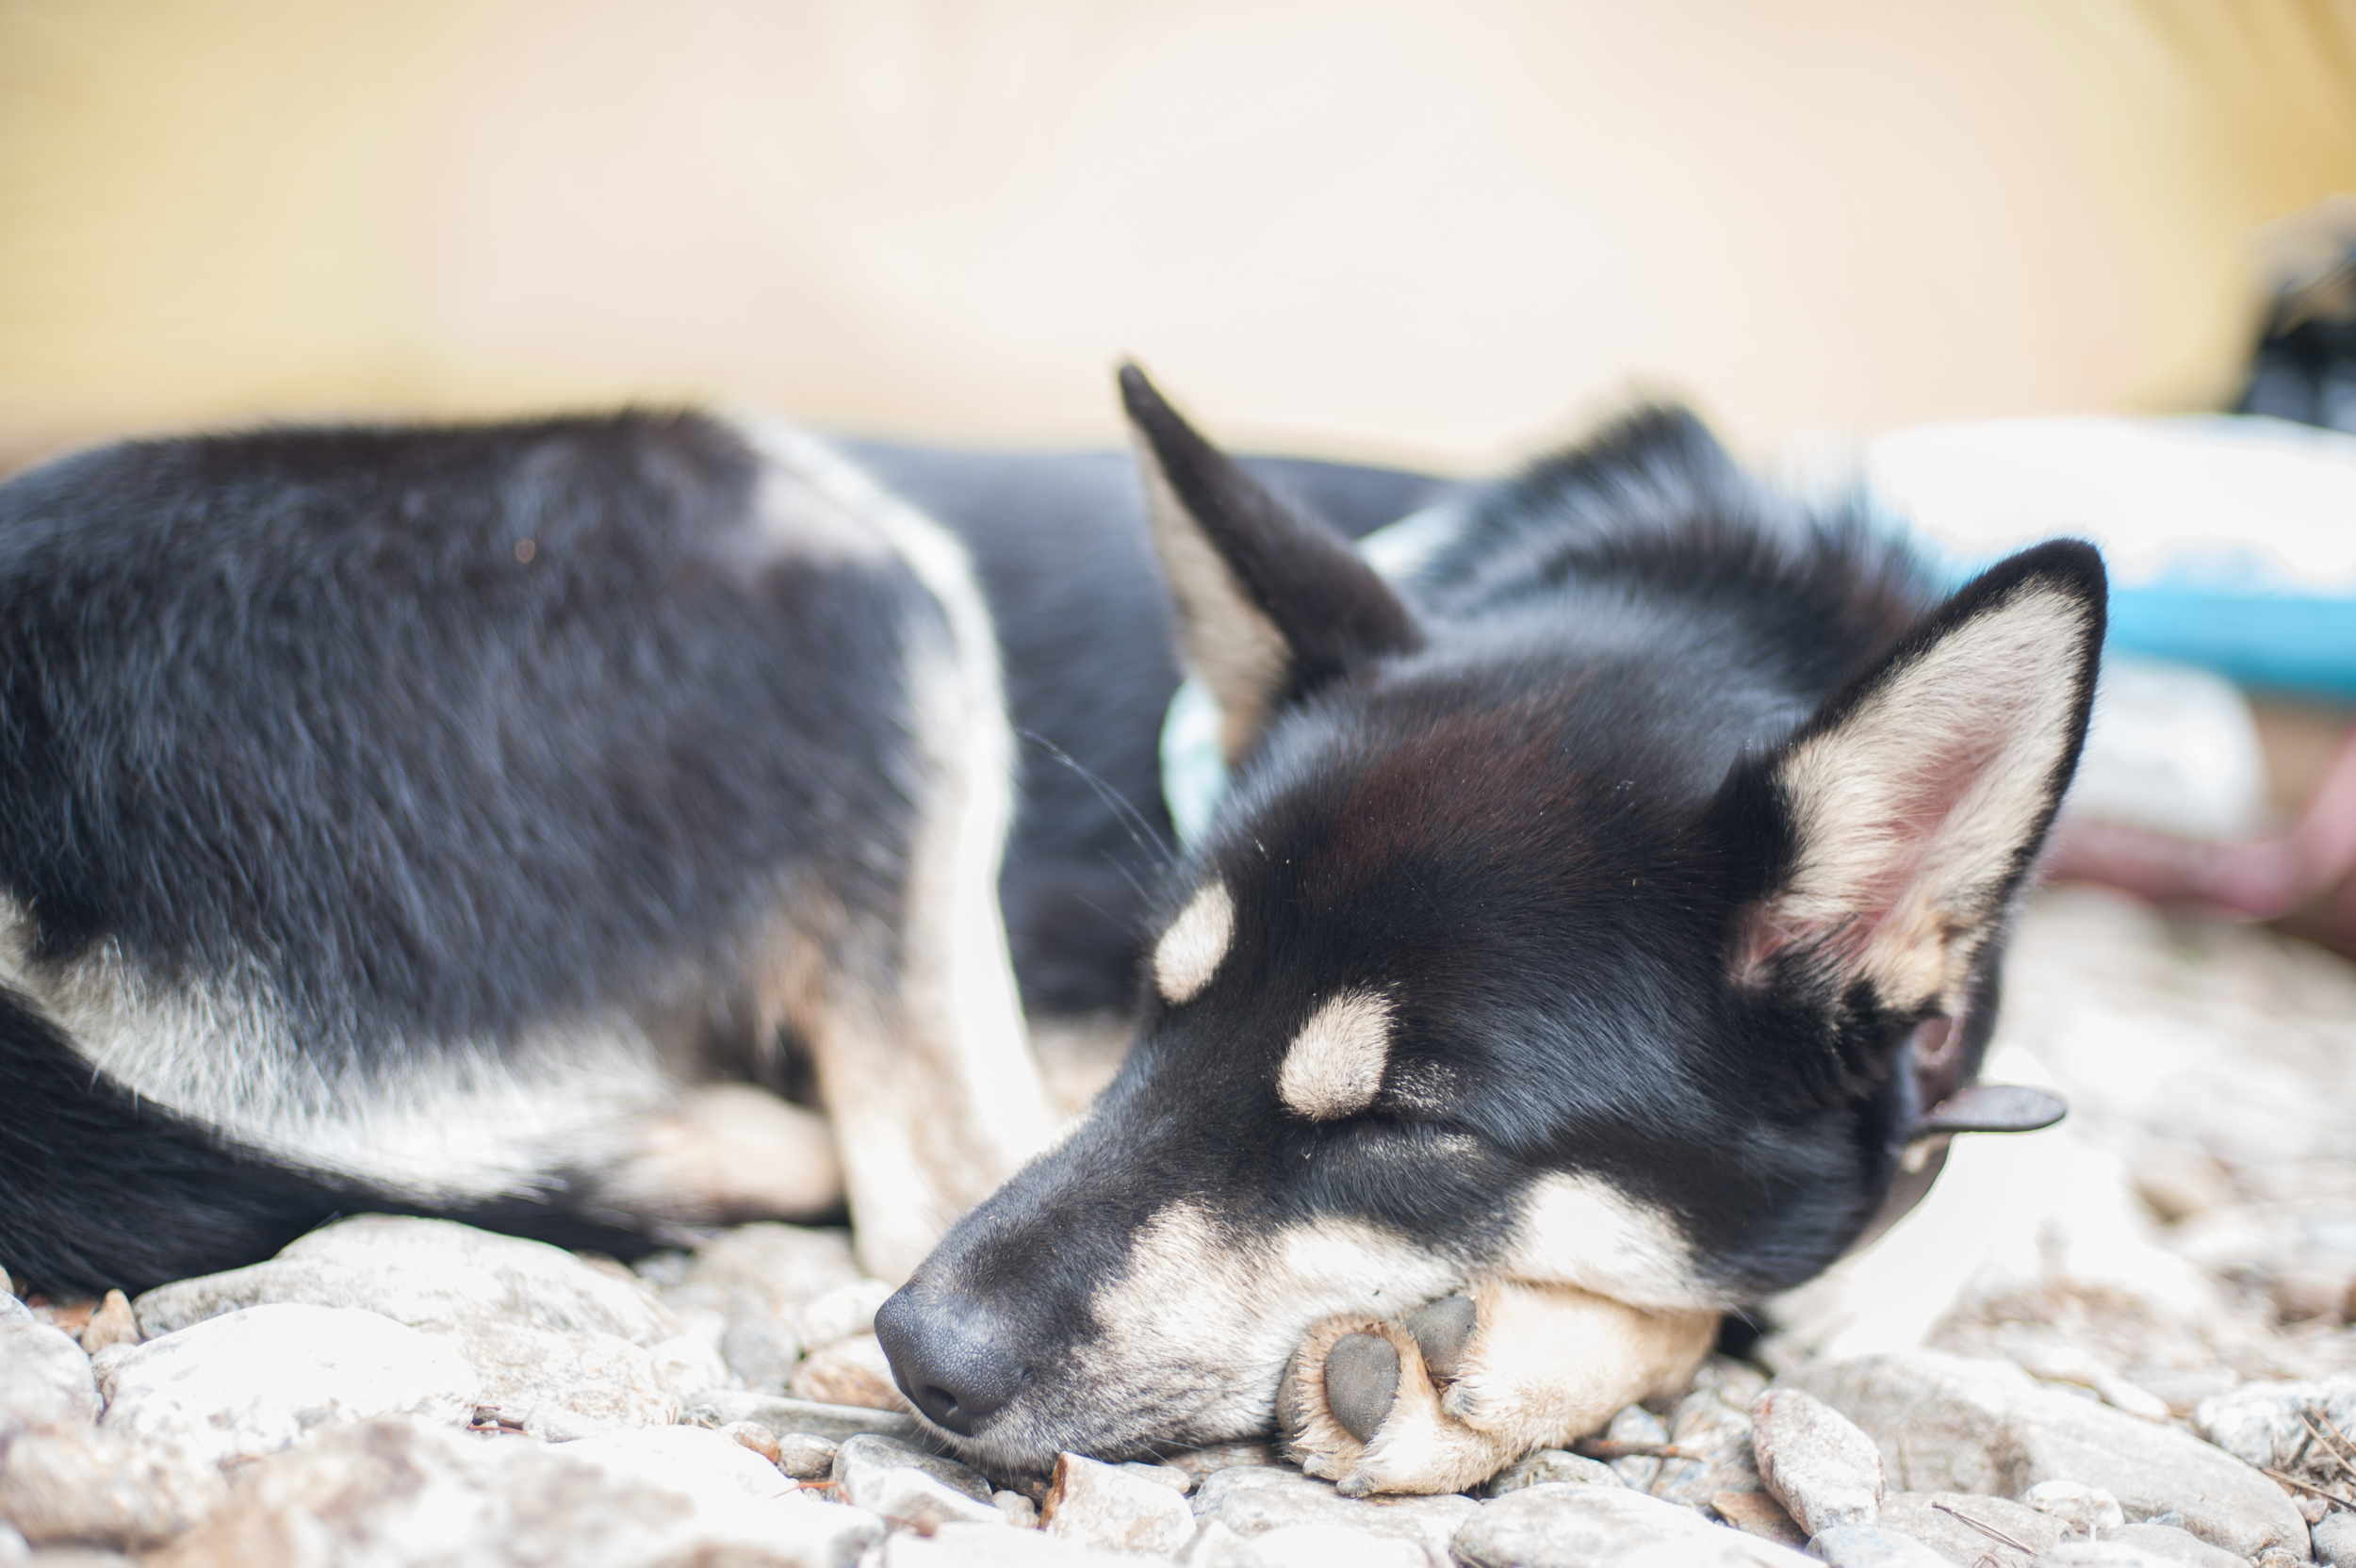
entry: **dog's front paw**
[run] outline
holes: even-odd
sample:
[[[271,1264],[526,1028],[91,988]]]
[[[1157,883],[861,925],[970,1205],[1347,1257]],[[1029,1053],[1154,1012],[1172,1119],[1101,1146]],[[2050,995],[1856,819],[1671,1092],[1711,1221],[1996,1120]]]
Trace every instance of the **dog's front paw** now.
[[[1458,1294],[1428,1305],[1399,1323],[1350,1318],[1329,1320],[1312,1331],[1288,1367],[1280,1399],[1280,1416],[1295,1456],[1309,1475],[1333,1479],[1344,1494],[1452,1492],[1483,1480],[1518,1456],[1501,1438],[1468,1423],[1474,1394],[1464,1381],[1481,1325],[1477,1298]]]
[[[1396,1322],[1337,1317],[1317,1327],[1298,1351],[1280,1390],[1279,1415],[1294,1454],[1308,1474],[1333,1479],[1346,1494],[1450,1492],[1478,1484],[1534,1448],[1563,1443],[1597,1429],[1627,1404],[1682,1386],[1712,1343],[1717,1315],[1707,1311],[1650,1312],[1569,1286],[1504,1283],[1442,1298]]]

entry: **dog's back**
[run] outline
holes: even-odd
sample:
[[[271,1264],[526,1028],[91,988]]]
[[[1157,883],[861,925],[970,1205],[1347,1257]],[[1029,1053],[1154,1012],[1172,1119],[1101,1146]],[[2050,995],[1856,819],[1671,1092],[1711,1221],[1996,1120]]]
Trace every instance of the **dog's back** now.
[[[305,431],[128,445],[70,458],[0,486],[0,866],[6,1135],[0,1139],[0,1259],[48,1284],[139,1284],[254,1260],[337,1208],[424,1209],[583,1244],[645,1245],[646,1205],[613,1190],[640,1118],[720,1068],[778,1080],[763,1034],[826,1035],[838,1014],[810,974],[870,967],[869,989],[889,992],[912,880],[961,806],[935,799],[977,734],[988,856],[1004,823],[1006,746],[992,660],[974,661],[921,554],[947,541],[895,537],[880,498],[835,495],[823,458],[781,462],[736,428],[700,416],[624,416],[466,429]],[[1002,980],[1004,1034],[1021,1039]]]

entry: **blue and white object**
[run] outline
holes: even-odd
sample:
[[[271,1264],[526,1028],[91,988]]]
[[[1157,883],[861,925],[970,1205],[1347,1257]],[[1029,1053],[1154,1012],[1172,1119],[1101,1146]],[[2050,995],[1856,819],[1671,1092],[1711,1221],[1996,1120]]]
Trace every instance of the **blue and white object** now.
[[[2113,580],[2105,672],[2071,809],[2189,837],[2229,840],[2264,827],[2266,779],[2253,720],[2237,686],[2356,702],[2356,437],[2263,416],[2205,416],[2168,418],[2060,417],[1909,428],[1857,448],[1799,443],[1784,466],[1794,486],[1822,495],[1859,490],[1956,584],[2019,548],[2060,534],[2086,537],[2102,547]],[[1207,687],[1189,678],[1172,699],[1160,739],[1165,797],[1182,845],[1198,842],[1229,785],[1219,709]],[[1459,514],[1443,503],[1366,535],[1358,548],[1392,581],[1413,575],[1452,534]]]
[[[2169,418],[2070,417],[1925,426],[1881,437],[1864,448],[1857,466],[1869,493],[1961,578],[2022,546],[2064,533],[2091,539],[2102,548],[2112,578],[2108,651],[2204,668],[2248,688],[2356,701],[2356,436],[2259,416],[2204,416]]]

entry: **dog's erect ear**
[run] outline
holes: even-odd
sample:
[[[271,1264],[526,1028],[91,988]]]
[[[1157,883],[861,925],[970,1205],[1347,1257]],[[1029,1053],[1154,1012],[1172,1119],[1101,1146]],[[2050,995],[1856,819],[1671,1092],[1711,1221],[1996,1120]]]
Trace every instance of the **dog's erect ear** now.
[[[1186,423],[1135,366],[1123,366],[1119,384],[1137,445],[1153,538],[1173,595],[1186,663],[1213,690],[1224,715],[1223,744],[1231,761],[1240,759],[1278,707],[1374,656],[1415,649],[1422,639],[1406,606],[1337,531],[1270,493]]]
[[[1962,1007],[1973,962],[2002,925],[2072,776],[2084,738],[2105,622],[2105,574],[2092,546],[2062,540],[2012,556],[1966,586],[1877,667],[1829,703],[1775,753],[1739,765],[1725,797],[1742,842],[1771,845],[1764,897],[1747,911],[1734,952],[1735,973],[1746,983],[1797,982],[1845,999],[1863,982],[1885,1015],[1953,1014]]]

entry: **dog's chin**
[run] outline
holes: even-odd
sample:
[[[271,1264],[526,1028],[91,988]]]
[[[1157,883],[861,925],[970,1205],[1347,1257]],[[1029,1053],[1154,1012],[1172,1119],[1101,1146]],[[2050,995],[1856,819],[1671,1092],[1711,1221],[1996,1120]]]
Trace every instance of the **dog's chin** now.
[[[920,1415],[925,1434],[948,1447],[963,1462],[990,1475],[1035,1475],[1052,1470],[1059,1455],[1068,1451],[1109,1462],[1152,1459],[1213,1445],[1266,1438],[1274,1428],[1275,1383],[1282,1368],[1269,1371],[1264,1397],[1242,1397],[1234,1391],[1205,1391],[1192,1401],[1182,1395],[1145,1404],[1108,1398],[1104,1390],[1079,1394],[1072,1404],[1085,1400],[1097,1408],[1053,1411],[1022,1400],[991,1416],[973,1436],[957,1434]]]

